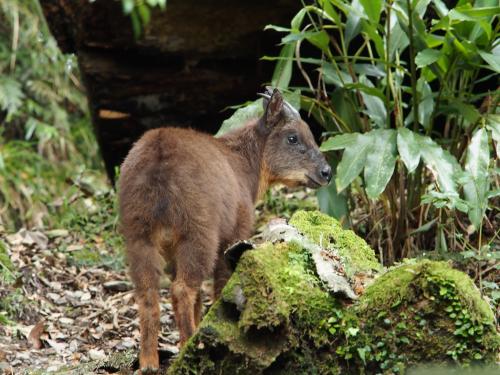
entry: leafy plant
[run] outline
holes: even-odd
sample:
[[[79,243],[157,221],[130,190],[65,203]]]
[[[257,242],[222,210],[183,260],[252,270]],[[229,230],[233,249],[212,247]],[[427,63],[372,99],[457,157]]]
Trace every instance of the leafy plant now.
[[[151,16],[151,8],[158,7],[163,10],[166,9],[167,0],[121,0],[124,13],[130,15],[131,20],[134,34],[137,39],[141,34],[143,28],[150,22]]]
[[[500,9],[496,0],[457,1],[454,7],[441,0],[351,0],[321,0],[304,6],[291,21],[290,27],[271,25],[266,27],[285,34],[282,40],[283,47],[279,56],[265,58],[277,62],[273,84],[302,92],[301,107],[313,115],[325,129],[327,138],[321,146],[336,167],[335,187],[320,193],[322,209],[333,215],[346,214],[346,210],[334,212],[331,207],[350,206],[350,210],[363,211],[352,221],[380,252],[385,263],[390,264],[409,255],[417,249],[435,248],[445,251],[459,251],[473,243],[478,253],[484,241],[484,223],[494,226],[486,215],[496,204],[494,200],[498,195],[499,177],[492,150],[495,143],[498,151],[500,125],[498,108],[499,94],[496,87],[488,84],[499,72],[500,45],[498,17]],[[303,86],[290,86],[291,78],[293,69],[300,73]],[[461,244],[456,240],[456,233],[466,233]],[[491,242],[499,234],[488,230]],[[465,215],[471,224],[468,232]]]

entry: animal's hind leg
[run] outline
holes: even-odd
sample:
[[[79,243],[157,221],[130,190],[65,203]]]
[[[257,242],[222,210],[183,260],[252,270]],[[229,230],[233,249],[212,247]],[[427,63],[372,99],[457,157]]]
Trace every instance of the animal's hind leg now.
[[[196,328],[195,307],[198,293],[201,286],[201,281],[186,280],[181,278],[183,277],[178,272],[176,280],[172,283],[171,292],[176,322],[180,333],[180,345],[182,346],[194,332]]]
[[[212,250],[209,246],[210,242],[205,239],[205,244],[201,241],[198,243],[191,241],[187,241],[179,244],[176,255],[176,277],[171,287],[171,293],[176,322],[180,333],[180,341],[181,347],[185,343],[194,332],[201,316],[201,285],[204,279],[212,273],[216,246]]]
[[[141,340],[140,345],[140,367],[143,372],[154,371],[159,368],[158,347],[158,337],[160,326],[159,291],[159,283],[164,261],[152,245],[141,242],[128,247],[128,256],[131,277],[136,286],[135,295],[139,310]]]

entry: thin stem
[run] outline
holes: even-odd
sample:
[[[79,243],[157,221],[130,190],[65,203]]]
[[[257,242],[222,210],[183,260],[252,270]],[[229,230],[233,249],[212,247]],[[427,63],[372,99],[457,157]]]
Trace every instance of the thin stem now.
[[[482,241],[482,226],[483,228],[482,221],[483,221],[482,219],[479,228],[478,248],[478,253],[479,257],[481,255]],[[479,260],[477,264],[478,269],[479,283],[479,287],[481,294],[483,294],[482,279],[481,265],[481,261]]]
[[[413,28],[413,11],[411,1],[407,0],[408,13],[409,21],[409,40],[410,60],[411,80],[413,100],[413,129],[415,132],[418,128],[419,101],[417,87],[417,78],[415,60],[415,54]]]
[[[12,44],[11,48],[12,50],[11,54],[10,67],[10,72],[14,72],[16,61],[17,51],[19,39],[19,11],[17,7],[14,7],[13,16],[13,23]]]
[[[391,119],[390,112],[391,114],[390,105],[390,101],[391,87],[389,82],[391,78],[391,72],[390,67],[388,63],[390,58],[390,46],[391,30],[390,26],[391,10],[392,1],[388,1],[387,5],[386,14],[386,48],[385,53],[386,65],[385,63],[386,69],[386,111],[387,115],[386,118],[387,124],[387,128],[391,128]]]

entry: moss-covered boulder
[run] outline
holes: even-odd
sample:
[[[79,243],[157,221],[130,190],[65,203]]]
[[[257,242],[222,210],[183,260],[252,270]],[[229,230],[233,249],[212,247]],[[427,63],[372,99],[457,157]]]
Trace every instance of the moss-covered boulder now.
[[[420,261],[406,264],[390,269],[375,280],[355,303],[344,296],[328,292],[317,274],[311,254],[300,241],[265,243],[243,254],[233,275],[223,291],[222,297],[211,308],[203,320],[196,335],[192,337],[170,368],[169,374],[254,374],[258,373],[279,374],[347,374],[387,372],[402,372],[407,368],[423,362],[471,363],[493,361],[500,345],[491,310],[469,278],[442,262]],[[297,212],[289,222],[322,248],[331,250],[339,258],[349,280],[359,275],[383,273],[371,248],[351,231],[344,230],[334,219],[316,212]]]

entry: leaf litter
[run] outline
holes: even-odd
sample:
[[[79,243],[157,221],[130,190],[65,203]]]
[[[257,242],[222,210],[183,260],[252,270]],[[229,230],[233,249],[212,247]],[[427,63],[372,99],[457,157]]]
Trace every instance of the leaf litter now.
[[[4,248],[12,267],[6,267],[0,262],[0,374],[33,374],[60,373],[79,374],[100,373],[104,374],[132,372],[130,368],[137,368],[137,358],[140,338],[137,307],[134,301],[133,286],[127,274],[121,244],[117,244],[117,234],[111,240],[103,234],[110,231],[108,222],[101,228],[98,223],[89,231],[84,228],[74,229],[52,228],[45,230],[29,230],[24,228],[13,234],[5,233],[0,224],[0,252]],[[315,209],[317,205],[312,194],[297,190],[273,188],[256,210],[258,233],[264,228],[263,224],[274,217],[289,217],[297,208]],[[178,351],[179,334],[175,325],[172,304],[168,289],[170,282],[166,276],[162,281],[159,345],[161,367],[165,368]],[[212,302],[212,283],[208,281],[203,284],[203,291],[205,310]],[[2,271],[8,272],[6,277],[2,277]],[[112,209],[107,216],[115,215]]]
[[[54,230],[46,232],[23,229],[14,234],[0,233],[0,238],[17,272],[14,283],[5,283],[0,280],[0,373],[10,374],[27,373],[42,369],[46,372],[53,372],[92,361],[100,361],[117,352],[138,351],[139,333],[137,308],[133,296],[133,287],[126,273],[121,254],[107,248],[103,241],[94,241],[91,245],[96,253],[118,258],[119,267],[98,263],[93,265],[75,261],[74,254],[89,247],[85,240],[64,230]],[[172,355],[177,354],[178,333],[175,327],[171,302],[167,288],[161,290],[161,318],[160,349]],[[108,367],[97,372],[113,374],[113,369]]]

